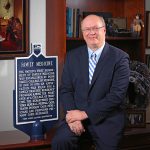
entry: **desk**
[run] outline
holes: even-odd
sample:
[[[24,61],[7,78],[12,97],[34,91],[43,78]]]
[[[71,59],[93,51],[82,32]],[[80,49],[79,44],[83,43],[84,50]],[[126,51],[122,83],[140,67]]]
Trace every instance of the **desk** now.
[[[13,131],[8,131],[0,132],[0,150],[34,150],[50,150],[50,148],[51,140],[55,132],[55,129],[52,129],[48,132],[46,140],[40,141],[30,141],[30,140],[29,136],[26,135],[20,131],[17,130]],[[121,142],[120,145],[121,150],[150,150],[150,124],[148,124],[147,123],[146,128],[137,128],[127,129]],[[85,145],[88,145],[88,143],[85,143]]]
[[[4,131],[0,132],[0,150],[29,150],[33,149],[36,150],[36,149],[41,150],[50,150],[50,142],[52,138],[52,137],[54,134],[55,130],[50,130],[48,135],[47,136],[46,140],[38,141],[30,141],[30,137],[24,133],[18,130],[13,130],[15,131]]]

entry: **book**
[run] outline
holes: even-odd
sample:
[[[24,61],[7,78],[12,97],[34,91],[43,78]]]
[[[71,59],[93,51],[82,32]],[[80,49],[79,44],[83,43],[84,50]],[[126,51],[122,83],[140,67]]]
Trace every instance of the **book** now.
[[[81,20],[80,9],[76,8],[71,8],[67,7],[66,10],[66,33],[67,37],[71,37],[78,38],[80,34],[80,26]]]

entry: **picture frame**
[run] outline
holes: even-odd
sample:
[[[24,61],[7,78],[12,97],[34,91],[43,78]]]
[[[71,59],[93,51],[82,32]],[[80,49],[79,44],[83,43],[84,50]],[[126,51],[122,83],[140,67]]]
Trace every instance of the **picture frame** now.
[[[113,22],[118,28],[118,29],[122,29],[126,30],[127,28],[127,18],[123,17],[125,18],[121,17],[123,18],[119,17],[120,18],[108,18],[108,23],[112,22],[111,23]]]
[[[146,35],[146,48],[150,48],[150,11],[146,11],[146,32],[147,30]]]
[[[0,59],[13,59],[16,57],[24,57],[29,55],[29,0],[1,0],[0,3]]]
[[[146,127],[146,110],[144,109],[128,109],[126,113],[126,127],[133,128]]]

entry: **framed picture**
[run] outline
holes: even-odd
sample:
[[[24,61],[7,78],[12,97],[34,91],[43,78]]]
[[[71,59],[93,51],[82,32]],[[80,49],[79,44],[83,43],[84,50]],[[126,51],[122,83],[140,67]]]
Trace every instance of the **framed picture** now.
[[[150,48],[150,11],[146,11],[146,48]]]
[[[27,56],[29,53],[29,0],[0,0],[0,59],[12,59],[16,57],[25,56]]]
[[[118,26],[118,29],[127,29],[127,19],[125,18],[108,18],[108,24],[112,23],[110,24],[114,23],[112,24],[116,25],[117,28]]]
[[[146,125],[146,110],[144,109],[130,109],[126,111],[128,112],[126,114],[127,122],[127,127],[145,127]]]

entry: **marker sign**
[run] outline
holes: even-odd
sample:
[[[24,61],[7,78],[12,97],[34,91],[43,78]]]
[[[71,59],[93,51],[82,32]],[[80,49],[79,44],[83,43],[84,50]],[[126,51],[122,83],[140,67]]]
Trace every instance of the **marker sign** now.
[[[36,121],[36,120],[40,120],[42,122],[46,121],[57,120],[58,118],[58,61],[57,56],[52,56],[46,57],[41,54],[37,55],[33,54],[29,57],[26,57],[16,58],[16,85],[15,89],[16,89],[15,97],[16,101],[15,106],[15,113],[16,125],[32,123]]]

